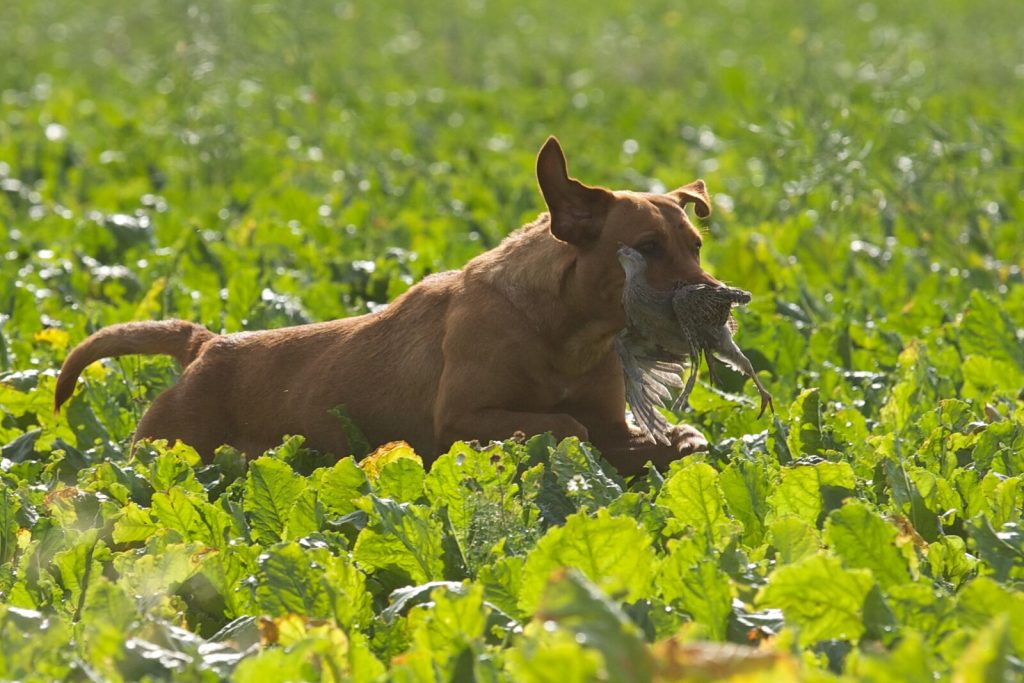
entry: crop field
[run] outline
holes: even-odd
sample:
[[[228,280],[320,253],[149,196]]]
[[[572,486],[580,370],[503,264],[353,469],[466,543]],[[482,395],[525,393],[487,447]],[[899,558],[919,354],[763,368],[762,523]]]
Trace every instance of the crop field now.
[[[463,0],[428,2],[181,0],[6,0],[0,26],[0,680],[379,681],[1005,681],[1024,680],[1024,2],[1006,0],[626,2]],[[705,268],[754,297],[739,310],[737,340],[775,397],[776,412],[758,419],[754,386],[730,370],[719,387],[699,381],[686,411],[666,416],[704,430],[711,450],[624,481],[590,444],[543,435],[484,446],[458,443],[431,466],[401,443],[329,460],[305,448],[300,434],[250,462],[228,447],[207,463],[185,444],[129,444],[140,415],[179,372],[170,358],[134,356],[92,365],[60,415],[52,411],[56,372],[71,346],[111,322],[178,317],[224,332],[279,327],[376,311],[428,274],[460,266],[545,209],[534,178],[534,155],[549,134],[559,136],[575,178],[616,189],[659,190],[705,178],[715,205],[703,228]]]

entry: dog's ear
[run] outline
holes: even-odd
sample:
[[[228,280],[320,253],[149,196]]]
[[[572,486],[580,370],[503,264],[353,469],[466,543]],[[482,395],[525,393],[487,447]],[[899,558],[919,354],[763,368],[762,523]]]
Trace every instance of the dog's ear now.
[[[537,160],[537,179],[551,217],[550,231],[557,239],[576,245],[583,245],[597,238],[600,233],[612,196],[611,192],[602,188],[588,186],[568,176],[566,160],[558,140],[552,136],[546,142],[539,152]]]
[[[668,195],[672,197],[683,207],[690,202],[694,202],[697,216],[701,218],[707,218],[711,213],[711,202],[705,184],[703,180],[698,179],[690,183],[668,193]]]

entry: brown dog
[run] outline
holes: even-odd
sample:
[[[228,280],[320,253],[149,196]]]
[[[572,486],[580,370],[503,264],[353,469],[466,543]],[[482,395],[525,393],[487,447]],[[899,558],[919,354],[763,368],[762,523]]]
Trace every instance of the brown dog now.
[[[719,284],[700,265],[701,238],[682,208],[692,202],[701,218],[710,214],[710,201],[702,180],[665,194],[613,191],[585,185],[569,177],[562,148],[552,136],[537,158],[537,178],[549,212],[511,235],[497,247],[471,260],[463,269],[429,276],[381,311],[357,317],[275,330],[218,335],[196,324],[179,320],[112,325],[94,333],[67,355],[56,386],[56,410],[71,396],[82,369],[100,358],[132,354],[171,354],[184,369],[177,383],[159,395],[138,426],[135,438],[182,439],[208,459],[220,444],[230,444],[253,457],[278,444],[285,434],[303,434],[309,447],[343,456],[350,451],[339,419],[328,411],[343,403],[372,445],[400,439],[409,442],[429,463],[458,439],[491,440],[544,432],[590,440],[623,474],[639,472],[648,458],[660,466],[707,446],[702,434],[687,426],[673,427],[671,448],[646,441],[625,421],[624,379],[612,339],[626,324],[621,299],[624,276],[615,252],[624,243],[646,255],[650,284],[666,288],[678,282]]]

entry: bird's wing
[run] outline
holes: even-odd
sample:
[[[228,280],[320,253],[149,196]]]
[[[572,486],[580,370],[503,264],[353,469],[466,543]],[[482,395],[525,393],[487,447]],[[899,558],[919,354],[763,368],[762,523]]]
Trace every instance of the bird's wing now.
[[[726,324],[730,335],[735,335],[738,330],[738,322],[734,316],[730,314],[727,319]]]
[[[671,396],[665,386],[646,373],[642,363],[634,354],[621,335],[616,338],[615,345],[623,365],[625,385],[625,397],[635,420],[644,435],[658,443],[667,445],[671,443],[667,435],[670,425],[657,409],[655,404],[661,404]]]
[[[642,357],[637,357],[637,363],[643,374],[645,382],[649,384],[653,383],[659,385],[664,391],[668,388],[681,388],[683,384],[681,378],[684,368],[677,363]]]

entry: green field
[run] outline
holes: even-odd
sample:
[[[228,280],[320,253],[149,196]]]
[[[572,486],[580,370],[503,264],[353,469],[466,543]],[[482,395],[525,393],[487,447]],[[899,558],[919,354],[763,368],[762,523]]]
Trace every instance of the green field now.
[[[562,2],[457,0],[443,7],[428,2],[7,0],[0,25],[0,680],[669,681],[1012,681],[1024,676],[1024,2],[1003,0],[911,2]],[[180,316],[222,331],[268,328],[363,313],[384,304],[429,273],[459,267],[544,209],[533,175],[535,153],[549,133],[560,137],[575,177],[611,188],[649,190],[705,179],[715,202],[704,250],[708,271],[755,296],[741,311],[737,339],[776,398],[777,414],[758,419],[753,385],[730,373],[721,388],[699,382],[681,419],[701,427],[713,443],[709,453],[678,461],[669,472],[623,481],[588,445],[543,436],[476,449],[459,443],[428,470],[405,448],[329,463],[304,449],[299,435],[249,464],[228,449],[204,465],[187,446],[156,444],[128,453],[131,433],[146,406],[178,373],[170,359],[134,357],[93,366],[65,411],[52,414],[55,372],[70,347],[104,324]]]

